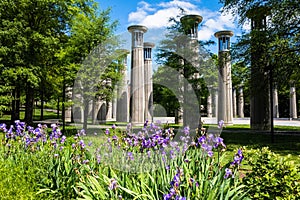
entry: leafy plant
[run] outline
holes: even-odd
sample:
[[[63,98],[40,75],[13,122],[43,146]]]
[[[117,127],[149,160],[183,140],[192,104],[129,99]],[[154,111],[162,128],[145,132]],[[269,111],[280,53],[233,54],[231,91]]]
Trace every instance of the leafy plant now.
[[[251,171],[249,172],[243,180],[243,182],[249,190],[249,196],[253,199],[277,199],[275,200],[284,199],[300,199],[300,171],[299,167],[295,165],[292,161],[288,161],[288,158],[282,157],[272,152],[266,147],[265,147],[261,149],[253,149],[245,151],[245,156],[246,154],[248,164],[252,167]]]
[[[127,199],[170,199],[245,199],[246,191],[240,180],[238,170],[240,164],[243,159],[243,155],[240,149],[234,158],[234,161],[225,165],[221,165],[224,154],[225,145],[222,138],[217,135],[210,134],[202,135],[194,141],[191,136],[188,127],[178,133],[180,136],[180,141],[173,140],[174,134],[171,129],[164,130],[152,123],[148,126],[146,122],[144,129],[136,134],[133,133],[129,126],[127,134],[120,138],[107,131],[107,139],[103,145],[97,150],[96,155],[99,159],[99,171],[94,173],[92,176],[85,177],[83,181],[79,183],[80,190],[80,196],[89,199],[118,199],[122,198]],[[114,181],[114,187],[110,186]],[[147,158],[146,162],[143,158]]]

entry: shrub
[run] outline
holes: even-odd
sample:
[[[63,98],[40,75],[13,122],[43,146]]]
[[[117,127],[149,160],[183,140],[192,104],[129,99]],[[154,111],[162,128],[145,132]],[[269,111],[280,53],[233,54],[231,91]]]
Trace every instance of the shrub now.
[[[293,162],[286,160],[289,158],[283,158],[276,154],[272,152],[266,147],[265,148],[253,150],[255,149],[248,150],[244,152],[247,158],[248,165],[252,168],[250,174],[249,172],[243,180],[243,182],[249,190],[249,196],[253,199],[279,199],[300,199],[300,172],[299,167],[295,166]]]

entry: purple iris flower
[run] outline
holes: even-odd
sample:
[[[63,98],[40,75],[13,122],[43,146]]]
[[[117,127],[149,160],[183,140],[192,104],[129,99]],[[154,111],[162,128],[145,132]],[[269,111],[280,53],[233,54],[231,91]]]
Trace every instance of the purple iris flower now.
[[[82,149],[86,148],[85,147],[84,141],[82,140],[79,141],[79,145],[81,148]]]
[[[61,142],[62,145],[65,141],[66,139],[66,136],[63,135],[60,142]]]
[[[242,153],[242,151],[240,148],[236,154],[235,154],[233,162],[231,162],[231,165],[240,165],[244,157]]]
[[[4,131],[2,132],[7,132],[6,126],[7,125],[3,123],[1,124],[0,125],[0,129]]]
[[[206,137],[204,135],[198,138],[198,143],[202,144],[206,141]]]
[[[171,200],[172,199],[172,195],[170,194],[164,194],[163,196],[163,200]]]
[[[226,179],[230,177],[231,176],[233,176],[232,171],[231,169],[227,168],[226,167],[225,172],[224,179]]]
[[[187,126],[183,128],[185,129],[183,131],[185,135],[188,135],[190,130],[191,129]]]
[[[82,164],[83,163],[84,164],[88,164],[89,162],[89,160],[83,160]]]
[[[129,159],[130,160],[134,160],[134,158],[132,152],[128,152],[127,155]]]
[[[222,120],[220,120],[218,124],[218,128],[220,129],[223,128],[224,124],[224,121]]]
[[[144,124],[144,128],[146,128],[148,125],[148,120],[146,120]]]
[[[110,181],[110,183],[108,189],[111,190],[115,190],[117,187],[117,182],[113,177]]]

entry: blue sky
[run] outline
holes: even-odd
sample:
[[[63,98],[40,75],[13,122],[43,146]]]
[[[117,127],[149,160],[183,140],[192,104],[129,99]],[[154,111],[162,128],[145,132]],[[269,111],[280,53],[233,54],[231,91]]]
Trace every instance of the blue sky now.
[[[144,36],[144,40],[148,42],[154,42],[156,45],[162,39],[167,26],[169,17],[175,17],[179,12],[178,6],[184,8],[187,12],[187,14],[199,14],[204,18],[199,29],[199,40],[212,40],[217,41],[213,34],[216,32],[222,30],[234,30],[235,35],[232,39],[233,43],[235,40],[235,36],[240,34],[241,30],[237,26],[233,18],[230,14],[222,14],[220,10],[223,4],[219,4],[219,0],[146,0],[97,0],[101,9],[105,9],[109,7],[112,9],[111,16],[112,20],[118,20],[119,24],[116,33],[121,35],[125,40],[129,40],[130,35],[127,31],[127,26],[135,24],[144,25],[148,27],[148,31]],[[217,49],[217,44],[213,47],[210,48],[212,52],[216,53]],[[130,42],[123,47],[130,48]]]

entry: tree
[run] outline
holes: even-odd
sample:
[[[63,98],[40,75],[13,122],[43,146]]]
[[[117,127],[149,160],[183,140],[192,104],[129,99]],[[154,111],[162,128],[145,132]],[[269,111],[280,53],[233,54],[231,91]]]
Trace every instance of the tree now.
[[[88,113],[88,107],[90,103],[95,104],[95,101],[99,101],[103,100],[108,101],[112,98],[113,91],[115,84],[120,78],[121,66],[116,62],[120,55],[115,51],[118,48],[119,40],[112,35],[118,22],[111,22],[109,17],[110,9],[98,13],[98,12],[81,13],[74,18],[71,28],[70,35],[70,39],[68,42],[67,47],[60,52],[62,61],[64,61],[66,78],[67,78],[66,84],[71,85],[74,83],[71,81],[75,80],[75,84],[80,84],[74,86],[74,92],[73,96],[77,94],[81,94],[82,99],[76,98],[76,104],[83,108],[84,112],[84,129],[87,129]],[[77,73],[72,73],[68,72],[70,66],[74,66]]]
[[[178,80],[176,76],[169,76],[168,74],[170,73],[168,69],[168,68],[161,66],[163,67],[158,67],[158,68],[153,74],[153,98],[154,104],[160,105],[165,109],[167,116],[171,117],[175,117],[175,113],[179,111],[180,105],[178,99],[172,90],[165,85],[164,82],[168,82],[173,83],[177,82]],[[166,78],[170,78],[167,81]]]
[[[211,59],[211,56],[204,47],[203,43],[199,43],[196,38],[189,38],[189,26],[183,23],[187,21],[180,22],[173,18],[169,20],[174,24],[168,28],[168,32],[166,35],[166,39],[162,40],[158,48],[157,58],[157,62],[163,65],[165,69],[160,71],[168,71],[169,75],[165,78],[161,77],[162,81],[164,79],[164,86],[172,90],[181,105],[179,107],[174,103],[175,108],[179,108],[178,112],[183,111],[183,122],[184,126],[189,125],[192,129],[196,123],[196,127],[201,128],[201,96],[207,95],[207,91],[205,79],[203,77],[206,73],[202,70],[211,64],[216,65]],[[171,82],[173,84],[168,84],[166,80],[172,80],[172,78],[177,80]],[[176,114],[175,121],[179,121],[180,116]],[[207,80],[208,80],[213,77],[206,76]],[[168,92],[164,87],[162,91]],[[195,16],[195,20],[200,17]],[[167,77],[172,76],[174,77]]]
[[[1,63],[4,67],[1,74],[7,78],[7,82],[14,88],[13,93],[16,93],[16,102],[20,97],[21,91],[25,90],[26,101],[25,106],[25,121],[32,124],[33,118],[33,105],[35,93],[35,89],[42,83],[44,83],[44,78],[50,66],[52,67],[56,60],[55,56],[56,52],[60,49],[61,45],[65,39],[69,28],[69,24],[74,15],[88,7],[90,2],[77,0],[77,2],[69,0],[60,1],[56,0],[31,1],[27,0],[21,0],[15,1],[9,0],[5,0],[0,2],[1,20],[0,28],[1,34],[0,38],[1,44]],[[19,105],[13,105],[12,110],[18,113]],[[12,120],[16,117],[20,116],[12,116]]]
[[[239,24],[243,26],[250,18],[252,31],[243,35],[235,46],[238,57],[244,62],[246,66],[251,66],[251,79],[250,86],[252,103],[251,104],[251,129],[267,130],[270,129],[271,110],[269,101],[270,99],[270,88],[273,84],[273,81],[280,82],[293,79],[292,74],[298,71],[299,65],[299,32],[300,34],[299,19],[300,7],[298,2],[294,0],[288,1],[283,1],[267,0],[269,1],[255,0],[246,1],[224,0],[220,1],[224,4],[224,12],[231,12],[239,18]]]
[[[47,89],[61,93],[66,84],[71,85],[78,69],[78,65],[89,52],[94,47],[106,38],[112,31],[115,26],[115,23],[110,24],[109,14],[109,10],[98,13],[98,5],[92,0],[36,0],[32,1],[26,0],[21,0],[15,1],[9,0],[5,0],[0,3],[1,20],[0,27],[0,41],[1,45],[0,49],[1,75],[5,77],[5,82],[13,88],[12,95],[14,98],[12,102],[12,109],[13,113],[18,113],[20,96],[25,91],[26,100],[25,107],[25,121],[32,124],[33,116],[33,104],[37,89],[41,90],[40,97],[42,103]],[[19,118],[18,114],[12,116],[12,120]],[[51,92],[45,95],[51,96]]]

